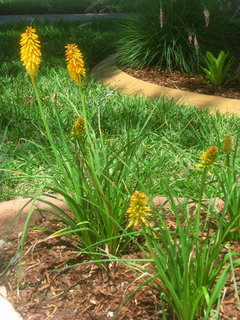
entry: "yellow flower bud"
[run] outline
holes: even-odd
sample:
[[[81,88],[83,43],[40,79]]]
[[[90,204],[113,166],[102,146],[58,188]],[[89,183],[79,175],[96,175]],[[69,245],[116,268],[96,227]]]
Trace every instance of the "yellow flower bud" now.
[[[80,138],[85,134],[86,130],[84,118],[81,116],[74,122],[71,132],[72,138],[71,138],[72,140],[76,138],[76,137],[80,137]]]
[[[232,150],[232,142],[231,135],[229,134],[227,134],[224,140],[223,149],[223,151],[227,154],[229,154]]]
[[[200,163],[195,166],[200,167],[208,168],[212,166],[212,165],[216,160],[218,152],[218,150],[217,146],[211,146],[207,151],[202,154],[199,161]]]

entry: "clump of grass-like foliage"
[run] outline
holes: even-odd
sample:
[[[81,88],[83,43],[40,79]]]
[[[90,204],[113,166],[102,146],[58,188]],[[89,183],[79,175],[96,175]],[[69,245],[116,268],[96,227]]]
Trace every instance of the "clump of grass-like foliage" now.
[[[117,57],[118,63],[124,67],[130,66],[140,68],[151,65],[157,65],[162,68],[167,68],[168,70],[177,69],[184,72],[193,72],[199,69],[199,65],[205,52],[209,51],[216,55],[222,50],[229,51],[237,58],[239,58],[239,48],[237,48],[240,38],[239,18],[236,4],[232,1],[232,8],[231,13],[223,4],[222,8],[220,2],[216,0],[197,1],[199,0],[179,0],[175,1],[163,0],[151,0],[144,3],[141,15],[126,22],[121,25],[122,37],[117,43]]]

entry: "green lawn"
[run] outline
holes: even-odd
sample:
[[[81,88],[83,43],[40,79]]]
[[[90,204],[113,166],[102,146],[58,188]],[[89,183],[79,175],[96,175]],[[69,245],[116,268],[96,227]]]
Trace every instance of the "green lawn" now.
[[[215,115],[211,114],[206,110],[199,111],[195,108],[178,107],[173,101],[165,101],[161,99],[149,101],[132,97],[128,97],[93,80],[89,74],[91,67],[115,50],[113,43],[119,37],[118,28],[118,21],[113,21],[95,21],[91,24],[80,28],[81,22],[74,22],[34,23],[41,43],[42,59],[38,76],[38,85],[50,127],[60,148],[62,143],[58,139],[59,131],[54,114],[55,107],[59,111],[63,120],[65,133],[69,134],[74,118],[72,106],[80,107],[79,95],[75,84],[70,81],[66,66],[64,54],[64,46],[68,43],[76,43],[84,54],[88,77],[84,81],[84,90],[86,98],[88,118],[94,128],[98,132],[98,115],[101,120],[101,127],[105,137],[125,140],[129,137],[136,137],[148,118],[140,153],[136,159],[135,172],[152,195],[164,195],[166,189],[163,178],[168,176],[179,195],[195,196],[198,191],[198,184],[199,172],[195,165],[201,154],[211,145],[216,145],[221,149],[222,142],[227,132],[235,135],[240,122],[238,117],[224,117],[219,114]],[[2,45],[0,56],[2,62],[0,66],[1,81],[0,96],[0,134],[1,138],[0,147],[0,170],[0,200],[16,197],[17,193],[31,191],[38,187],[38,179],[47,173],[51,174],[38,145],[49,146],[44,134],[44,128],[39,114],[33,89],[29,78],[24,69],[20,60],[19,45],[20,34],[25,30],[26,24],[22,22],[15,25],[0,25],[0,41]],[[215,183],[209,183],[208,196],[215,188]]]
[[[85,0],[73,0],[69,1],[63,0],[38,0],[40,1],[32,0],[0,0],[0,14],[32,14],[55,13],[84,13],[87,9],[87,12],[123,12],[136,11],[139,5],[142,0],[133,0],[129,2],[122,0],[105,0],[101,1]]]

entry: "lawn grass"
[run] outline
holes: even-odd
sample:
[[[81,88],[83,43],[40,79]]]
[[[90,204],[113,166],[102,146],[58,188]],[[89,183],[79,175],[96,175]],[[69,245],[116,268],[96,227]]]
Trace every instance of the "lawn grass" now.
[[[142,0],[133,0],[129,2],[122,0],[104,0],[100,1],[86,0],[73,0],[69,1],[63,0],[38,0],[40,1],[32,0],[0,0],[0,14],[51,14],[76,13],[95,12],[125,12],[136,11],[139,5]]]
[[[89,121],[98,134],[99,118],[105,139],[118,139],[123,142],[138,136],[141,129],[147,120],[140,150],[135,159],[134,175],[143,182],[150,195],[166,195],[165,177],[170,177],[171,182],[179,196],[188,197],[195,197],[198,192],[199,169],[195,166],[201,154],[211,145],[216,145],[222,150],[222,141],[227,133],[235,134],[239,127],[240,121],[238,117],[231,116],[213,115],[206,109],[199,111],[195,107],[190,108],[180,107],[173,101],[166,101],[162,99],[157,99],[149,101],[144,98],[128,97],[108,87],[102,85],[90,77],[89,72],[92,66],[105,57],[115,49],[112,44],[119,36],[116,21],[93,21],[92,24],[82,27],[80,22],[33,23],[38,32],[42,48],[42,61],[38,76],[38,85],[48,122],[59,150],[61,150],[61,145],[59,128],[55,118],[56,111],[60,114],[66,134],[70,136],[70,130],[75,119],[72,106],[79,110],[81,106],[78,90],[75,84],[70,81],[66,66],[64,55],[64,46],[68,43],[76,42],[86,58],[87,76],[83,83]],[[30,79],[23,68],[19,55],[19,42],[20,34],[25,31],[26,23],[21,23],[14,25],[8,25],[0,26],[0,41],[2,45],[0,56],[2,62],[0,68],[1,80],[0,95],[0,201],[14,198],[20,193],[32,193],[36,190],[43,179],[51,180],[51,170],[46,163],[41,148],[49,148]],[[214,183],[214,177],[210,174],[206,196],[210,197],[212,193],[219,194],[217,187]]]

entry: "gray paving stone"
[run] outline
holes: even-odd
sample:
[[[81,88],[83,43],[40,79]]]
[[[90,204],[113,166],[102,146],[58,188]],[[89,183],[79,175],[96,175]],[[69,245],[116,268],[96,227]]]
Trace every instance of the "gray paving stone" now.
[[[119,19],[126,18],[136,15],[136,13],[106,13],[98,14],[92,13],[88,13],[86,14],[43,14],[21,15],[0,15],[0,24],[11,23],[16,23],[20,21],[31,21],[35,19],[42,21],[48,20],[51,21],[58,21],[62,20],[69,21],[88,21],[94,19],[111,19],[115,18]]]

